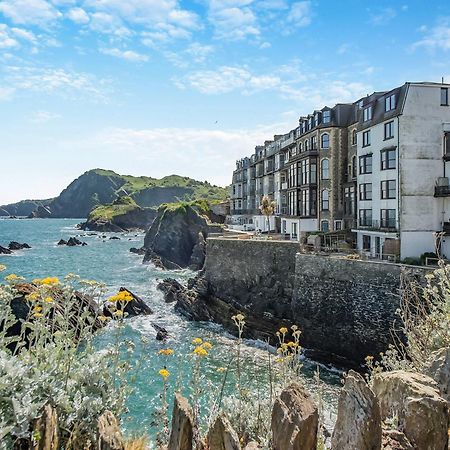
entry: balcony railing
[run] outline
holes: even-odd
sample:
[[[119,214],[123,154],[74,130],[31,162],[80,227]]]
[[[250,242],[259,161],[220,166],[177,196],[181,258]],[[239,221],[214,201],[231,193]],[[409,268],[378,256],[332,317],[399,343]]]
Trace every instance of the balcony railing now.
[[[358,221],[358,228],[368,229],[369,230],[392,231],[396,231],[397,227],[396,220],[394,219],[371,220],[368,219],[364,220],[360,219]]]
[[[450,186],[435,186],[435,190],[434,197],[446,197],[450,196]]]

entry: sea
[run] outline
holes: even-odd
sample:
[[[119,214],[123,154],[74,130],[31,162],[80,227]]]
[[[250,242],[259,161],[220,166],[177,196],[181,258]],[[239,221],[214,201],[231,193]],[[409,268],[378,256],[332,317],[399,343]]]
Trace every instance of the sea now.
[[[14,273],[29,280],[51,276],[62,278],[71,272],[85,279],[106,283],[109,295],[116,293],[121,286],[126,287],[144,300],[155,311],[153,315],[128,318],[121,338],[133,341],[136,347],[134,357],[139,363],[139,370],[131,375],[129,381],[132,391],[127,403],[127,411],[121,419],[126,435],[147,435],[152,442],[160,426],[154,414],[161,407],[163,386],[159,370],[165,366],[169,371],[167,399],[171,404],[174,390],[180,390],[188,397],[192,386],[190,378],[193,371],[192,350],[192,340],[197,337],[212,343],[213,347],[208,356],[202,360],[201,374],[202,378],[201,388],[205,397],[202,412],[204,422],[208,421],[208,405],[214,402],[223,385],[225,398],[236,394],[236,378],[230,375],[224,384],[223,371],[236,351],[236,339],[216,324],[189,321],[174,310],[174,305],[165,303],[162,294],[157,288],[158,282],[170,276],[184,283],[195,274],[188,270],[164,271],[151,264],[143,264],[142,257],[128,251],[132,247],[142,247],[144,238],[144,233],[99,233],[90,235],[75,228],[83,219],[0,219],[0,245],[5,246],[11,241],[29,244],[32,249],[17,251],[12,255],[0,255],[0,263],[8,267],[2,276]],[[242,345],[242,384],[245,388],[248,396],[267,397],[269,389],[269,365],[274,368],[274,349],[259,341],[244,341]],[[300,380],[314,395],[319,394],[323,406],[325,426],[330,430],[335,420],[341,373],[332,367],[326,367],[308,359],[303,359],[301,369]],[[117,335],[116,324],[112,323],[98,333],[96,345],[100,352],[110,345]],[[75,236],[89,245],[76,247],[58,246],[60,240]],[[156,340],[156,332],[153,323],[166,328],[170,337],[164,344]],[[162,348],[172,348],[175,354],[164,359],[157,353]],[[111,240],[112,235],[121,238]]]

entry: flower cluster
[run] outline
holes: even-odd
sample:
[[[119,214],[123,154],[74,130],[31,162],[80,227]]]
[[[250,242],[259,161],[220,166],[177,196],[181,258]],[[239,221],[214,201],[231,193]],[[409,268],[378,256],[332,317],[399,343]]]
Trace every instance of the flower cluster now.
[[[127,291],[123,290],[125,291],[119,291],[117,294],[112,296],[108,298],[108,301],[118,303],[125,302],[129,302],[133,300],[133,298],[132,294]]]
[[[203,357],[208,355],[208,351],[212,349],[212,345],[211,343],[206,341],[202,341],[202,339],[198,338],[194,338],[192,342],[192,343],[195,347],[192,353],[200,357]]]
[[[58,285],[60,284],[60,282],[59,278],[55,277],[45,277],[47,278],[39,279],[35,279],[33,280],[33,284],[40,285],[45,285],[49,286]]]

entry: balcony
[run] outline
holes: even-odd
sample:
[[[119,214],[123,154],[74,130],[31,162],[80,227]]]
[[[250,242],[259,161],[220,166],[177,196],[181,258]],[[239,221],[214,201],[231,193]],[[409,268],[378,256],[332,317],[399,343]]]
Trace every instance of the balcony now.
[[[396,232],[397,230],[396,219],[370,220],[363,220],[359,219],[358,222],[358,229],[365,229],[373,231]]]
[[[450,187],[449,185],[445,185],[441,186],[437,185],[435,187],[434,197],[438,198],[439,197],[449,197],[450,195]]]

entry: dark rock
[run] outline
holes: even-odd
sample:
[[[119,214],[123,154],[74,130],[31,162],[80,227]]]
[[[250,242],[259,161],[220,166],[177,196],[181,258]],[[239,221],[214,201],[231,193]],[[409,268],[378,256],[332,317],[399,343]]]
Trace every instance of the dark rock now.
[[[12,254],[12,251],[10,249],[0,246],[0,254]]]
[[[25,243],[21,244],[15,241],[11,241],[8,246],[9,249],[12,250],[16,250],[29,249],[32,247]]]
[[[114,236],[113,236],[108,239],[112,240],[120,240],[120,237]]]
[[[181,205],[175,208],[167,207],[160,208],[157,215],[145,237],[144,246],[147,251],[143,261],[155,261],[157,256],[165,268],[169,269],[179,267],[183,268],[188,267],[198,270],[203,266],[204,258],[204,250],[205,246],[204,239],[209,232],[221,230],[220,226],[211,224],[207,218],[199,213],[193,206]]]
[[[70,237],[66,245],[69,246],[75,246],[82,245],[83,243],[75,237]]]
[[[152,309],[139,297],[129,290],[123,287],[120,287],[119,292],[125,291],[129,293],[133,298],[133,300],[126,302],[123,311],[128,317],[132,317],[140,315],[149,315],[153,313]],[[112,309],[113,304],[109,303],[104,306],[104,315],[108,317],[114,317]]]
[[[165,301],[167,303],[171,303],[177,301],[177,294],[184,289],[182,285],[176,280],[172,278],[167,278],[160,282],[157,286],[158,289],[163,292]]]
[[[146,251],[145,248],[137,248],[131,247],[129,251],[136,254],[140,255],[144,255]],[[132,238],[128,239],[131,240],[131,239]]]
[[[63,240],[65,239],[60,239],[60,241],[58,241],[57,245],[61,246],[62,245],[67,245],[67,241]]]
[[[169,333],[168,332],[165,328],[158,325],[159,324],[152,323],[152,325],[155,329],[157,331],[156,340],[161,341],[165,340],[169,337]]]
[[[36,210],[35,210],[28,215],[28,218],[48,218],[52,217],[52,213],[50,208],[47,206],[39,205]]]

